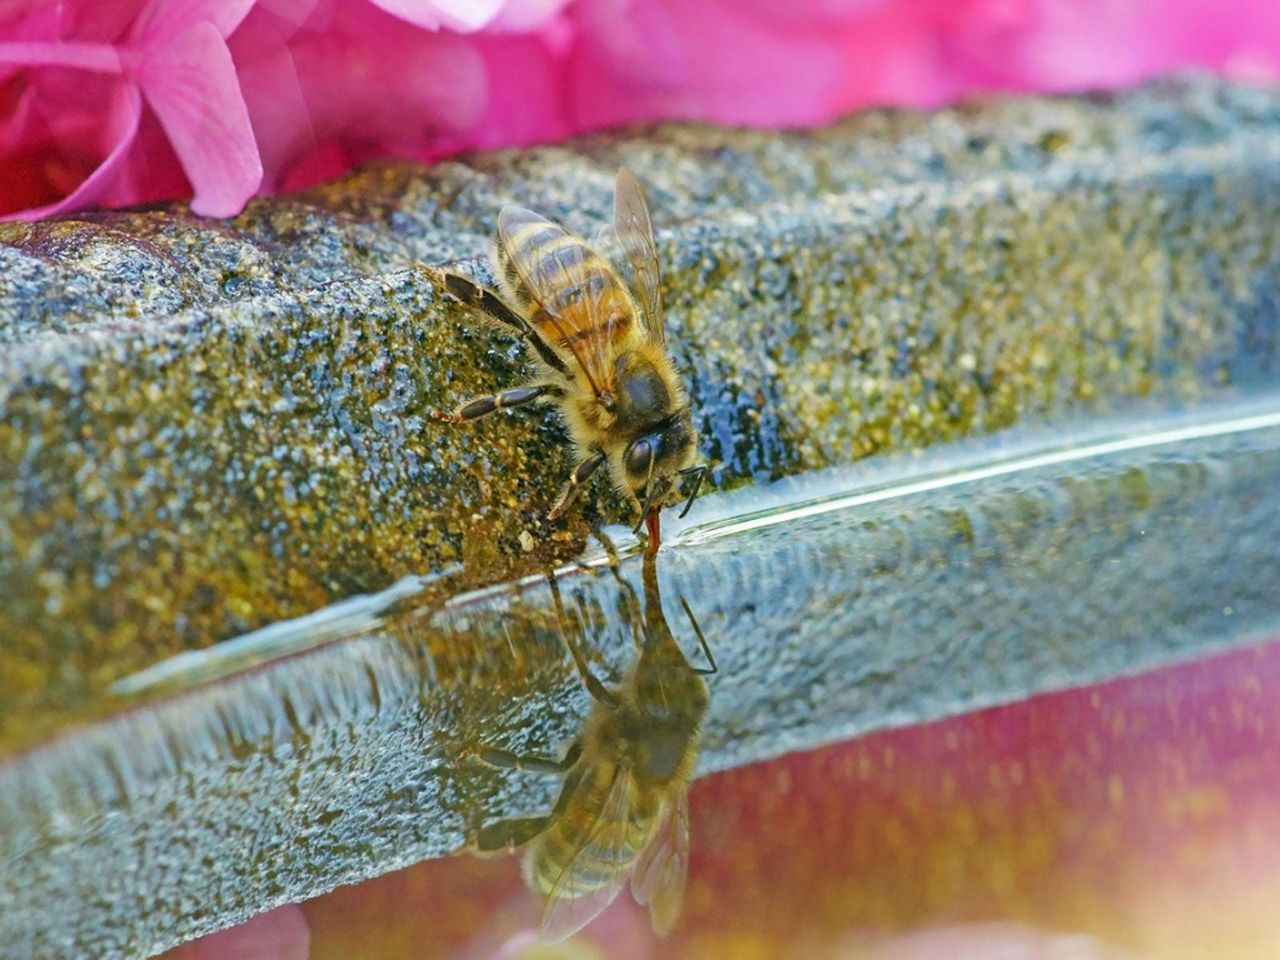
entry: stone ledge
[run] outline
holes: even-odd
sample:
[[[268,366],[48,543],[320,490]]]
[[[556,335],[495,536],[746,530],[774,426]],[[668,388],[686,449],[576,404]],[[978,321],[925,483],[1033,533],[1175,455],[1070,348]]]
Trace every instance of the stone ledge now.
[[[422,168],[383,167],[300,197],[260,201],[231,223],[200,222],[179,208],[0,226],[0,629],[0,750],[35,741],[70,721],[101,714],[105,686],[157,659],[415,575],[462,565],[444,591],[504,580],[579,552],[590,521],[626,516],[605,491],[560,526],[541,519],[568,462],[557,427],[514,416],[459,432],[427,423],[425,410],[516,376],[510,342],[472,329],[409,264],[480,256],[500,202],[518,199],[587,232],[607,213],[612,172],[625,161],[651,186],[668,286],[669,322],[720,487],[793,474],[1026,422],[1063,421],[1140,402],[1181,404],[1263,389],[1276,361],[1280,243],[1280,93],[1194,77],[1112,97],[1013,100],[928,114],[872,112],[815,132],[777,134],[676,126]]]

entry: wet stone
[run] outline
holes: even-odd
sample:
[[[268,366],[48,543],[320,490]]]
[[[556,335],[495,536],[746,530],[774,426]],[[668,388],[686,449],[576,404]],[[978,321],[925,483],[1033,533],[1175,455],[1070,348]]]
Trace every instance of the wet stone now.
[[[428,411],[519,380],[517,344],[444,302],[421,263],[488,274],[484,260],[500,205],[521,202],[587,235],[610,215],[613,174],[625,162],[649,188],[664,271],[669,339],[689,387],[714,486],[722,490],[1023,425],[1070,423],[1115,411],[1192,405],[1266,391],[1280,351],[1280,93],[1193,76],[1114,96],[996,101],[929,114],[880,110],[801,134],[676,125],[587,137],[562,146],[481,155],[428,167],[380,165],[309,193],[254,202],[233,221],[202,221],[181,205],[0,227],[0,656],[0,749],[9,752],[112,709],[101,697],[108,684],[164,658],[415,575],[449,572],[440,594],[515,578],[580,553],[592,523],[629,521],[629,508],[599,483],[568,518],[550,525],[544,515],[572,462],[553,417],[502,415],[460,430],[430,421]]]

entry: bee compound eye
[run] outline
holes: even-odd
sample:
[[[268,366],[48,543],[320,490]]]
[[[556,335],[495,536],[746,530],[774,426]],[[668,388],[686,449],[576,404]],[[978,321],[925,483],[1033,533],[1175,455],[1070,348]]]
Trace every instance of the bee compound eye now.
[[[649,440],[643,439],[634,443],[628,448],[625,459],[627,469],[630,474],[641,475],[648,472],[653,455],[653,447]]]

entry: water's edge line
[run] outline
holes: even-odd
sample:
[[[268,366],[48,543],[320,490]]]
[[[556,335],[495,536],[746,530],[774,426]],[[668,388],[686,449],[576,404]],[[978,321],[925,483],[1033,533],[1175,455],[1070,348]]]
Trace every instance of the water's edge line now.
[[[1040,449],[994,462],[940,473],[936,458],[949,454],[945,447],[925,451],[933,457],[905,465],[908,473],[927,477],[885,482],[883,475],[863,475],[857,492],[809,499],[789,508],[783,500],[766,506],[757,502],[743,519],[696,520],[671,532],[666,539],[672,547],[693,547],[756,530],[845,510],[1105,456],[1280,427],[1279,407],[1246,416],[1200,422],[1092,442],[1076,447],[1049,446],[1043,437],[1029,440]],[[115,697],[137,697],[171,686],[215,682],[240,671],[319,648],[377,624],[390,605],[422,592],[428,585],[458,572],[457,566],[427,576],[405,576],[383,591],[353,597],[295,618],[279,621],[203,650],[184,651],[113,682],[107,692]],[[443,601],[442,608],[453,609],[494,599],[545,582],[547,574],[539,573],[461,592]],[[614,562],[614,557],[601,550],[554,571],[561,580]],[[619,558],[635,552],[639,541],[626,536],[615,543]],[[1130,420],[1112,425],[1118,430],[1141,426]],[[898,461],[889,469],[902,470],[905,466]]]
[[[965,485],[976,482],[1089,459],[1186,442],[1280,427],[1280,410],[1230,420],[1204,423],[1100,442],[1079,447],[1026,455],[986,466],[963,469],[949,474],[811,502],[794,508],[767,512],[742,520],[698,525],[678,532],[670,540],[683,545],[695,545],[755,530],[847,509]]]

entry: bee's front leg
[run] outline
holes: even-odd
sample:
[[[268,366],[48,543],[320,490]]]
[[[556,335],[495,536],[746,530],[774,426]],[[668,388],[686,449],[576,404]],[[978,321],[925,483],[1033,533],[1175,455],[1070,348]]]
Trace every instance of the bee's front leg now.
[[[605,461],[605,455],[602,451],[598,451],[578,464],[565,482],[555,503],[548,515],[548,520],[556,520],[576,498],[581,488]]]
[[[572,638],[572,632],[569,628],[570,621],[566,614],[558,584],[554,576],[550,576],[549,583],[558,622],[561,626],[564,640],[582,680],[588,691],[596,701],[612,709],[616,709],[620,705],[617,695],[611,691],[591,672],[584,655]]]
[[[571,769],[577,762],[581,753],[581,745],[575,741],[566,752],[563,757],[558,759],[539,755],[521,755],[500,748],[490,747],[482,747],[476,751],[475,756],[488,765],[500,768],[514,768],[533,772],[556,773],[564,773]]]
[[[681,478],[693,474],[695,478],[691,490],[684,507],[678,516],[682,518],[687,515],[697,497],[706,476],[710,470],[710,466],[706,464],[698,464],[680,471]]]
[[[479,830],[475,839],[475,850],[481,854],[490,854],[522,846],[535,838],[549,827],[553,819],[548,816],[503,820],[488,824]]]
[[[435,419],[452,423],[460,423],[481,418],[502,409],[508,409],[528,404],[543,397],[564,395],[562,388],[552,383],[518,388],[492,395],[479,397],[465,403],[454,412],[435,410],[430,415]]]

